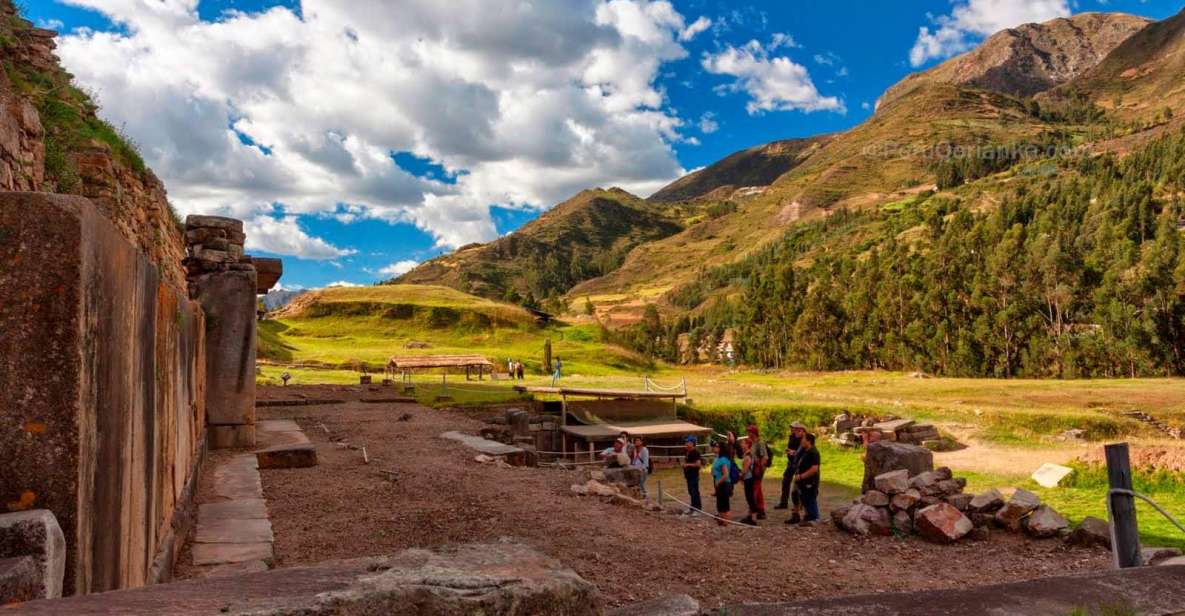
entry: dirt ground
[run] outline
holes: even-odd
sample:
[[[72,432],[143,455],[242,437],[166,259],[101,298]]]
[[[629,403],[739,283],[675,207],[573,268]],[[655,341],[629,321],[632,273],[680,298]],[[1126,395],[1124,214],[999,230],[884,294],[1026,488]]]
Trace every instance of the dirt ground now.
[[[358,402],[357,387],[264,388],[260,398],[347,398],[355,401],[334,405],[259,408],[260,419],[294,418],[317,446],[320,464],[314,468],[260,471],[275,534],[276,567],[286,567],[328,560],[394,553],[407,548],[515,537],[560,560],[599,587],[613,606],[675,593],[689,593],[707,607],[736,602],[765,602],[851,594],[975,586],[1107,567],[1107,552],[1066,548],[1057,540],[1036,541],[997,532],[988,542],[938,546],[913,538],[857,538],[836,530],[829,522],[810,528],[784,526],[784,512],[775,512],[760,528],[720,527],[703,518],[691,519],[612,505],[569,493],[575,472],[550,469],[500,467],[475,463],[472,452],[438,436],[448,430],[476,432],[482,423],[465,415],[408,404]],[[364,463],[361,450],[338,446],[330,438],[365,447],[371,463]],[[767,482],[767,499],[776,498],[776,482]],[[742,495],[733,498],[734,511],[744,508]]]

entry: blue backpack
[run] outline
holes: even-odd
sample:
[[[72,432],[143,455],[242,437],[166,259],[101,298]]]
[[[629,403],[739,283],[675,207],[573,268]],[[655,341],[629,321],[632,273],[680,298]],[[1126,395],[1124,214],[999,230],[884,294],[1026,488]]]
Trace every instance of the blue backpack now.
[[[737,484],[740,480],[740,473],[739,469],[733,460],[729,458],[729,479],[731,484]]]

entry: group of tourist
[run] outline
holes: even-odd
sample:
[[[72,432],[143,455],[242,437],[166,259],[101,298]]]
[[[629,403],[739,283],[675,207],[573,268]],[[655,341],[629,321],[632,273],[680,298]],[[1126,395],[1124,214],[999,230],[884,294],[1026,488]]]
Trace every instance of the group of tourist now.
[[[507,363],[508,373],[511,380],[524,380],[525,376],[525,368],[523,363],[515,359],[508,358]]]
[[[719,523],[723,525],[732,520],[731,503],[737,484],[741,484],[748,510],[740,522],[754,526],[767,517],[762,482],[765,473],[772,464],[772,454],[768,446],[761,438],[757,426],[749,425],[746,437],[738,439],[731,431],[726,438],[712,441],[711,450],[715,457],[710,466]],[[805,425],[795,422],[785,450],[787,466],[783,474],[781,499],[776,509],[794,508],[786,524],[812,524],[819,519],[818,500],[821,459],[815,445],[815,435],[807,433]],[[698,438],[689,435],[685,442],[685,456],[682,464],[690,499],[691,513],[703,512],[699,486],[700,472],[704,465],[703,457],[698,449]]]
[[[731,431],[722,439],[716,439],[710,444],[714,458],[709,466],[719,521],[722,525],[732,521],[731,502],[738,483],[741,487],[747,506],[746,515],[738,522],[754,526],[767,517],[762,483],[765,473],[772,465],[772,452],[760,435],[756,425],[748,425],[745,437],[738,438]],[[814,524],[819,518],[818,495],[819,491],[821,458],[815,446],[815,435],[808,433],[804,424],[794,422],[784,453],[787,457],[787,466],[783,473],[780,500],[774,509],[792,509],[786,524]],[[654,472],[650,454],[641,437],[622,432],[611,446],[601,452],[600,457],[608,467],[634,467],[640,471],[639,487],[642,496],[647,497],[646,479]],[[688,436],[685,440],[685,451],[682,464],[690,501],[689,515],[704,512],[699,481],[706,461],[699,450],[697,436]]]
[[[653,471],[653,467],[649,449],[645,446],[643,437],[637,436],[631,438],[628,432],[623,431],[610,447],[602,451],[600,455],[608,467],[631,467],[639,469],[640,473],[639,487],[642,496],[647,497],[646,479]]]

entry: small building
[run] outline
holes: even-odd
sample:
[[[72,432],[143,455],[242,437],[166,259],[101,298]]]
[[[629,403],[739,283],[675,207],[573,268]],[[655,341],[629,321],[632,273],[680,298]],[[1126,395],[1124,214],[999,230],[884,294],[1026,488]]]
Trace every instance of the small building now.
[[[395,374],[399,373],[405,385],[410,385],[411,376],[414,370],[443,369],[442,382],[447,382],[447,370],[453,368],[461,368],[465,370],[466,380],[470,379],[475,370],[480,381],[486,372],[493,372],[493,363],[483,356],[479,355],[434,355],[430,356],[392,356],[389,360],[386,367],[387,377],[393,380]]]
[[[540,395],[554,395],[560,398],[560,415],[561,451],[565,457],[584,454],[593,460],[598,452],[610,446],[624,430],[632,436],[641,436],[652,449],[652,457],[680,455],[678,451],[687,436],[694,435],[702,441],[712,433],[712,429],[681,420],[677,415],[677,403],[687,395],[682,391],[671,392],[611,390],[565,387],[538,387],[518,386],[515,390]]]

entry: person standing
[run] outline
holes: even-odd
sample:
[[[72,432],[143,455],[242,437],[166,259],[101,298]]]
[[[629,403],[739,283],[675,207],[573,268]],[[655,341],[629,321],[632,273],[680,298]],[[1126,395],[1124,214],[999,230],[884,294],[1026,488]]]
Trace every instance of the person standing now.
[[[753,526],[757,526],[757,504],[755,495],[756,471],[756,464],[752,439],[746,439],[741,442],[742,453],[741,476],[745,497],[749,512],[741,522]]]
[[[776,509],[787,509],[790,505],[792,499],[795,514],[800,516],[800,504],[797,492],[792,485],[794,475],[797,471],[797,465],[796,456],[806,432],[805,425],[799,422],[794,422],[791,427],[791,433],[785,451],[787,458],[787,465],[783,473],[780,499]]]
[[[703,510],[699,486],[700,473],[703,465],[701,455],[697,448],[697,438],[692,435],[685,438],[685,455],[682,466],[690,499],[690,509],[687,513],[692,516]]]
[[[763,487],[763,481],[764,473],[770,464],[772,458],[768,446],[760,437],[758,427],[751,423],[747,428],[748,440],[752,443],[751,450],[753,459],[754,487],[754,497],[756,505],[756,519],[766,519],[766,514]]]
[[[801,524],[814,524],[819,518],[818,499],[821,471],[821,458],[819,452],[815,446],[815,435],[807,433],[804,438],[798,457],[797,472],[794,478],[805,514]]]
[[[521,361],[516,363],[516,367],[517,379],[521,381],[525,379],[525,370],[524,365]]]
[[[732,495],[731,468],[732,463],[719,441],[713,443],[712,448],[715,458],[711,467],[711,473],[713,479],[717,513],[721,520],[718,525],[723,525],[730,520],[730,500]]]
[[[557,382],[562,376],[562,362],[561,358],[557,355],[555,359],[555,368],[552,382],[552,386],[555,386]]]
[[[632,453],[632,457],[631,466],[640,469],[641,475],[639,486],[642,498],[647,498],[646,479],[652,469],[650,465],[650,455],[648,449],[644,445],[642,437],[634,437],[634,449]]]

